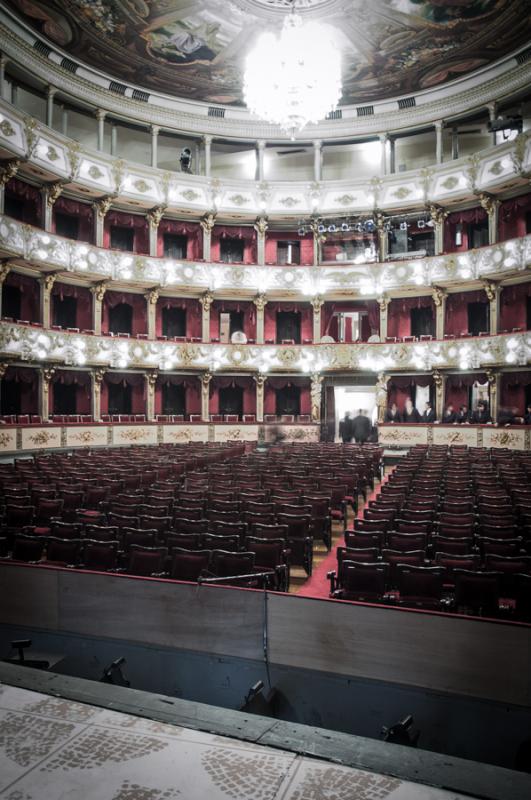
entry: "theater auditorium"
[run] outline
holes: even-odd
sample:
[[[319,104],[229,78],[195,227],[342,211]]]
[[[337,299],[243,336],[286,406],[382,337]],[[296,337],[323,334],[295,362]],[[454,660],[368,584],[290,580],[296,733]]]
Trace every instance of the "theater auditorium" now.
[[[0,800],[529,800],[531,793],[531,18],[528,0],[1,0],[0,5]]]

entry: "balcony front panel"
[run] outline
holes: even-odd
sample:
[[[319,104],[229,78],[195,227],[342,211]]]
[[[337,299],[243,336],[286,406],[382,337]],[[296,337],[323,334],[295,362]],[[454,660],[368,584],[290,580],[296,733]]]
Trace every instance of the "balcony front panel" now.
[[[222,293],[252,296],[262,292],[272,296],[317,296],[351,295],[377,296],[385,292],[419,292],[420,288],[434,285],[457,286],[486,277],[499,278],[525,271],[531,263],[531,235],[466,252],[392,262],[312,267],[285,266],[281,267],[182,261],[165,258],[154,258],[100,248],[81,242],[69,240],[27,225],[4,215],[0,217],[0,249],[5,255],[28,262],[42,271],[59,271],[87,280],[110,280],[143,287],[158,286],[187,294],[209,290]]]
[[[34,326],[5,323],[0,327],[0,357],[23,362],[78,367],[98,366],[113,369],[146,369],[166,371],[204,371],[316,373],[331,371],[352,371],[376,373],[392,370],[423,372],[439,369],[473,370],[495,366],[526,366],[531,359],[531,332],[406,343],[319,344],[315,345],[257,345],[183,344],[53,331]]]
[[[449,205],[470,200],[479,193],[499,193],[507,184],[526,186],[526,177],[531,170],[531,138],[528,132],[520,134],[515,140],[482,151],[472,156],[417,170],[363,181],[352,179],[315,183],[303,181],[257,183],[256,181],[216,179],[167,171],[127,162],[98,151],[91,151],[20,112],[4,101],[0,103],[0,154],[5,158],[17,158],[24,162],[19,168],[33,178],[64,181],[69,190],[79,192],[81,197],[112,196],[116,203],[135,209],[165,206],[168,212],[192,214],[198,217],[208,209],[214,210],[223,218],[251,218],[266,214],[273,217],[301,218],[316,213],[332,215],[372,213],[375,208],[385,211],[394,211],[406,208],[422,208],[426,204]]]

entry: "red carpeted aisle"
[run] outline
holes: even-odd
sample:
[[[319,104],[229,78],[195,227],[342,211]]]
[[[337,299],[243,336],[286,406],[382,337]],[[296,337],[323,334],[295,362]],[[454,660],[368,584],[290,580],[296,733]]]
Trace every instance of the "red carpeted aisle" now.
[[[335,523],[333,533],[333,538],[336,542],[332,546],[330,553],[323,560],[319,565],[315,567],[312,576],[307,580],[296,594],[300,596],[325,599],[329,597],[330,582],[327,578],[327,573],[337,568],[337,546],[344,546],[344,541],[342,533],[342,523]],[[367,503],[377,497],[381,490],[381,486],[387,481],[388,475],[383,480],[368,497]],[[362,517],[366,503],[361,502],[357,516]],[[352,528],[352,516],[349,515],[349,522],[348,527]]]

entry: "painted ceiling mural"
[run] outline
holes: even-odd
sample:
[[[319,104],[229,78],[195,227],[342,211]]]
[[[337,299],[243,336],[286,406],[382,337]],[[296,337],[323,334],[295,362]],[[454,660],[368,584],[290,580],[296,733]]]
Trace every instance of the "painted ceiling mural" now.
[[[7,0],[8,4],[51,41],[82,60],[109,73],[119,81],[196,100],[241,105],[242,68],[247,51],[265,27],[279,28],[293,0]],[[531,18],[528,0],[298,0],[295,5],[301,14],[332,24],[343,59],[343,104],[358,104],[432,87],[481,67],[520,46],[531,38]]]

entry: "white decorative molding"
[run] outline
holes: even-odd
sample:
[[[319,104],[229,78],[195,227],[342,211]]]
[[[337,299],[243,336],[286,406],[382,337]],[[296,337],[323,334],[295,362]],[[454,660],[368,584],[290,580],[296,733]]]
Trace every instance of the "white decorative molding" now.
[[[216,210],[218,218],[254,220],[258,216],[302,218],[317,213],[328,215],[371,214],[375,206],[374,179],[323,181],[318,186],[319,207],[315,207],[316,188],[312,181],[268,181],[266,193],[261,184],[253,180],[218,179],[214,187],[211,178],[178,172],[171,172],[117,159],[105,153],[88,149],[19,111],[5,101],[0,101],[0,147],[8,153],[24,159],[19,171],[35,180],[34,168],[54,179],[67,182],[71,190],[87,201],[87,196],[112,196],[115,203],[134,211],[147,210],[157,206],[166,206],[166,213],[196,213],[198,219],[207,210]],[[507,184],[526,186],[531,168],[531,135],[527,131],[514,140],[480,151],[474,158],[474,164],[468,157],[408,172],[378,177],[378,209],[390,212],[402,209],[424,209],[426,204],[445,205],[469,201],[481,192],[493,194],[501,192]]]
[[[200,294],[209,289],[218,296],[233,293],[251,298],[258,292],[273,297],[295,296],[311,298],[320,295],[328,299],[335,296],[364,297],[377,297],[384,293],[397,292],[421,294],[422,287],[441,286],[450,287],[481,280],[485,277],[499,279],[525,271],[531,264],[531,235],[475,250],[438,256],[368,264],[339,263],[335,266],[305,267],[283,267],[180,261],[118,252],[63,238],[0,215],[0,252],[28,262],[41,271],[53,270],[85,280],[111,280],[134,287],[159,286],[168,293]]]
[[[470,447],[505,448],[515,450],[530,450],[530,428],[521,426],[499,427],[495,425],[429,425],[385,424],[378,427],[378,441],[382,446],[403,447],[410,447],[418,444],[465,445]]]
[[[4,322],[0,326],[0,357],[23,363],[35,363],[77,368],[102,367],[115,370],[152,369],[169,372],[198,371],[202,372],[293,373],[351,372],[377,373],[392,370],[424,373],[436,369],[476,370],[494,366],[526,367],[531,360],[531,332],[406,343],[283,345],[182,344],[115,337],[87,335],[43,329],[39,327]]]

